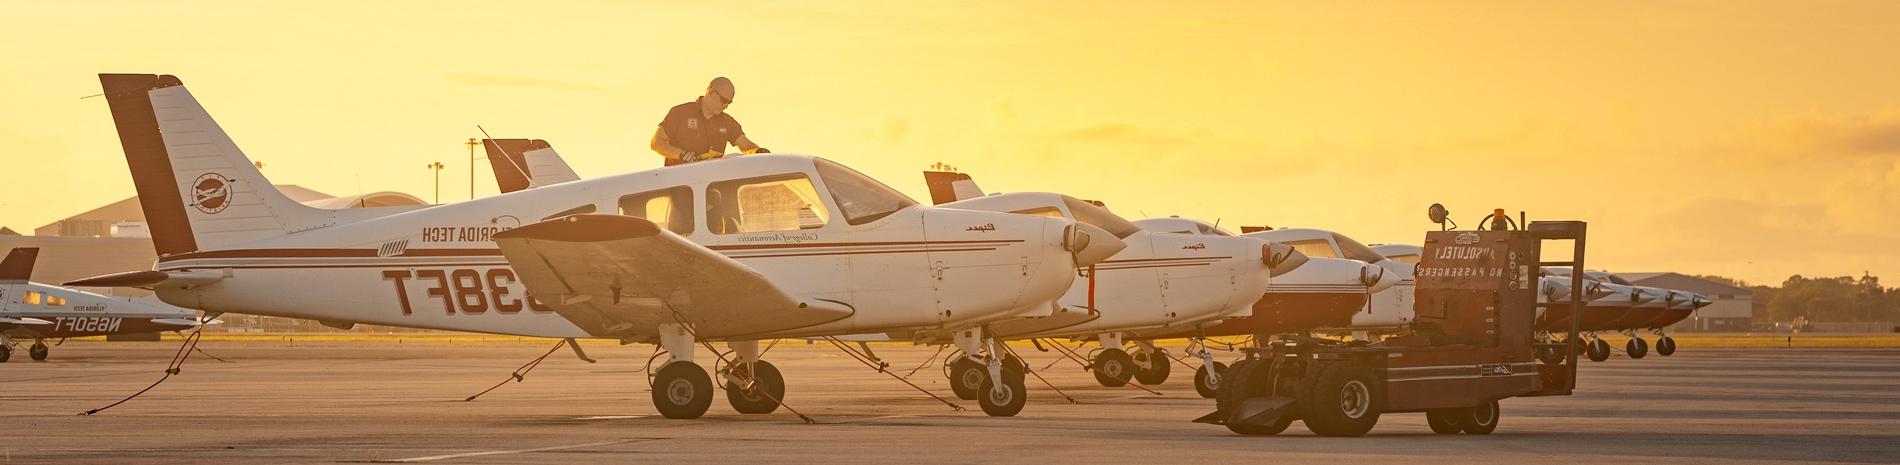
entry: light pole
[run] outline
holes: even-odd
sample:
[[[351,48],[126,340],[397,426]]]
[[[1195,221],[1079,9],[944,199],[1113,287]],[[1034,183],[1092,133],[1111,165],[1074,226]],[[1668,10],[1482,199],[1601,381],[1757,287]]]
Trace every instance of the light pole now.
[[[476,138],[469,138],[465,144],[468,146],[470,159],[470,183],[469,188],[471,201],[475,198],[475,173],[476,169],[475,164],[476,160],[475,151],[475,147],[479,144]]]
[[[435,204],[440,204],[440,171],[446,166],[440,162],[435,162],[425,166],[434,172],[435,176]]]

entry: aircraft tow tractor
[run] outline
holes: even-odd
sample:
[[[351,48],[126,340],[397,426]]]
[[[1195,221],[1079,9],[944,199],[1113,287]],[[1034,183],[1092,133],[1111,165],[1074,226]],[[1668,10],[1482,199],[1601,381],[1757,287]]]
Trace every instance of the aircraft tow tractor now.
[[[1537,302],[1539,267],[1566,267],[1582,275],[1586,226],[1583,221],[1514,222],[1499,209],[1488,218],[1491,228],[1472,231],[1443,230],[1427,233],[1422,259],[1416,271],[1416,319],[1408,332],[1376,342],[1331,340],[1295,335],[1282,336],[1264,347],[1247,348],[1245,359],[1231,366],[1217,394],[1217,410],[1194,421],[1222,425],[1242,435],[1275,435],[1285,430],[1293,420],[1300,420],[1314,433],[1323,436],[1362,436],[1372,429],[1382,413],[1425,412],[1432,431],[1441,434],[1489,434],[1498,426],[1500,398],[1570,395],[1576,386],[1577,345],[1540,342],[1533,323],[1543,306],[1568,306],[1571,313],[1581,311],[1582,298],[1554,304]],[[1569,261],[1540,262],[1543,240],[1569,240],[1574,245]],[[1565,354],[1557,363],[1541,363],[1535,354],[1540,350]],[[1444,207],[1433,205],[1432,220],[1444,225]],[[1579,341],[1579,330],[1573,321],[1567,341]],[[1582,295],[1582,280],[1573,280],[1572,295]]]

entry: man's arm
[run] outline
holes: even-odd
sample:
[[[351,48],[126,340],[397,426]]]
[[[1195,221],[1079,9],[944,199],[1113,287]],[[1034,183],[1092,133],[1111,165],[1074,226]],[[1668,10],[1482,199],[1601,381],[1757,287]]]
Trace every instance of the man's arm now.
[[[742,134],[733,141],[734,145],[740,149],[745,153],[754,153],[760,149],[759,145],[750,140],[744,135]]]
[[[683,160],[686,151],[672,145],[663,127],[658,127],[653,137],[650,142],[650,148],[665,158],[677,160]]]

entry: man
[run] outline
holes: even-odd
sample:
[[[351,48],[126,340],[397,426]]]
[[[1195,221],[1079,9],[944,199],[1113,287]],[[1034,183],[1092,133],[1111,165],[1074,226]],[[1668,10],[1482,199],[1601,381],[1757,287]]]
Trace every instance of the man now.
[[[770,153],[746,137],[740,124],[724,111],[732,102],[735,90],[732,82],[723,76],[711,80],[704,95],[695,100],[672,107],[660,123],[650,143],[650,148],[665,158],[665,165],[670,166],[723,157],[728,142],[746,153]]]

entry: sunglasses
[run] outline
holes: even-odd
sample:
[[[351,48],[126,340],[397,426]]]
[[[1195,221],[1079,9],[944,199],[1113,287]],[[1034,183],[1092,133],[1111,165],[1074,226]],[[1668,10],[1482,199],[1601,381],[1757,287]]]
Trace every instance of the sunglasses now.
[[[725,96],[721,94],[715,89],[710,92],[720,101],[724,104],[729,105],[733,102],[733,99]]]

